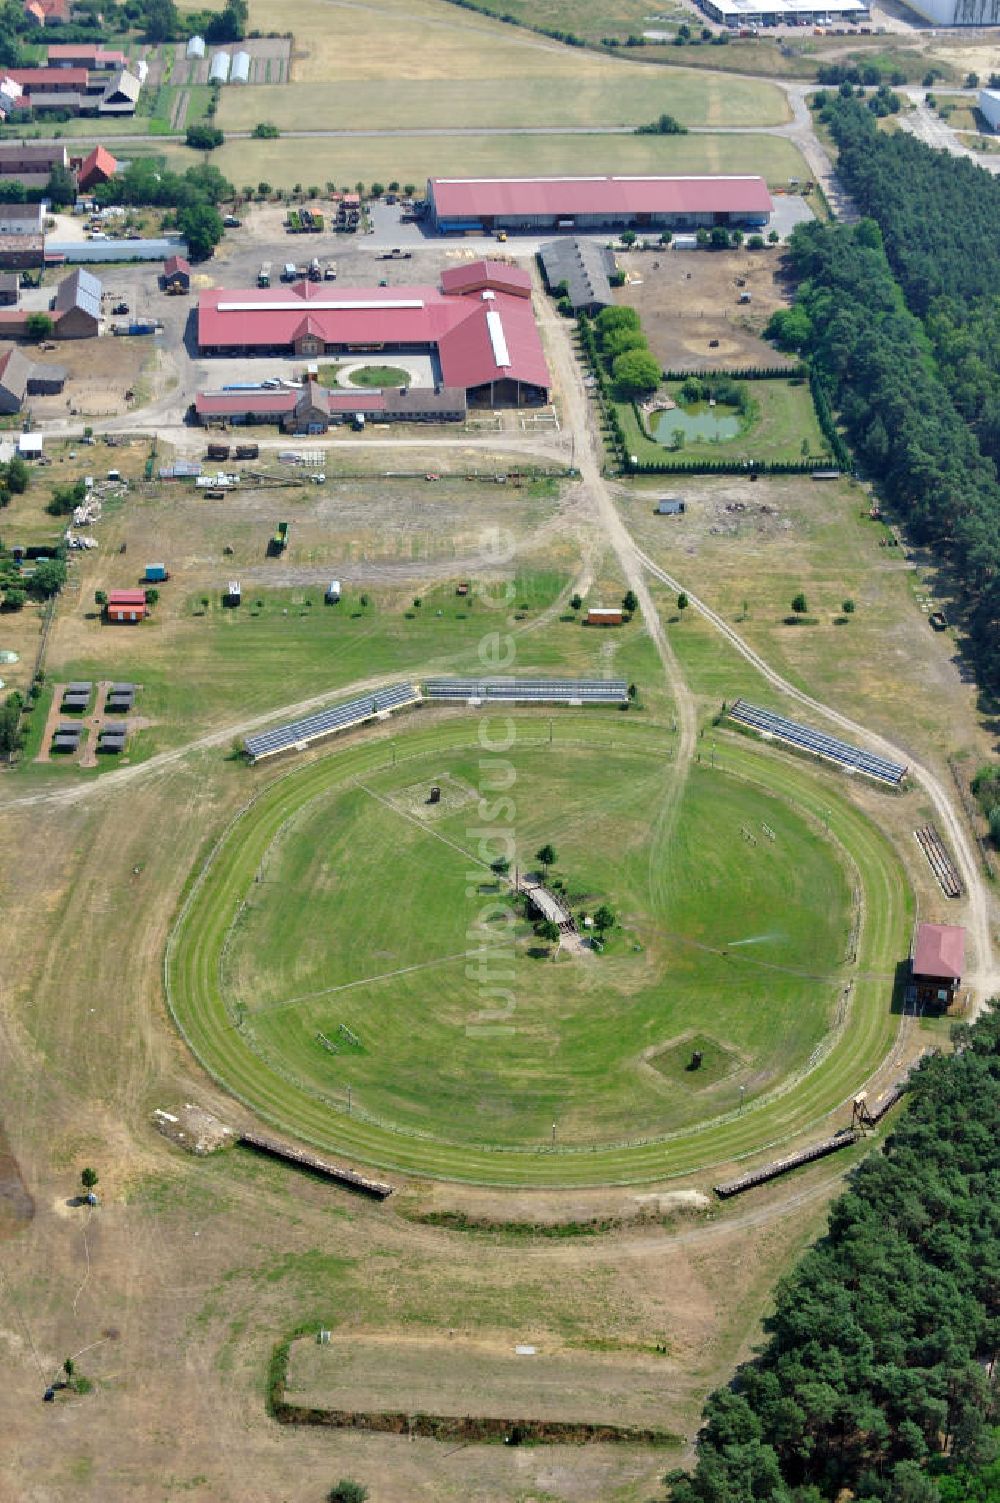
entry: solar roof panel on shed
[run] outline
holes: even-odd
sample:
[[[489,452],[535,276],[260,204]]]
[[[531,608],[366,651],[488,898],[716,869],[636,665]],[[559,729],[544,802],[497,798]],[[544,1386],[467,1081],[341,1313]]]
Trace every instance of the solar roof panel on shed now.
[[[877,780],[897,787],[906,775],[906,767],[776,714],[752,705],[739,698],[728,711],[730,717],[760,732],[801,748],[852,771],[859,771]]]
[[[419,700],[418,692],[412,684],[405,683],[392,686],[329,708],[306,718],[245,739],[244,746],[249,757],[254,761],[292,747],[301,746],[332,733],[360,724],[384,712],[388,712]]]
[[[522,679],[497,677],[490,679],[430,679],[424,682],[424,694],[429,699],[465,702],[469,701],[572,703],[621,703],[627,699],[627,684],[625,680]]]

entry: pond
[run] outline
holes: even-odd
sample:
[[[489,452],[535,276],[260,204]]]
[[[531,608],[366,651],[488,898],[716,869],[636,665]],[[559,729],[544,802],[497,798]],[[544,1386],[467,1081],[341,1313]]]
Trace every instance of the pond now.
[[[725,442],[735,438],[741,433],[741,417],[736,407],[720,405],[712,407],[706,402],[699,402],[687,407],[677,407],[652,414],[649,424],[650,436],[659,443],[668,446],[672,444],[674,435],[679,428],[686,442]]]

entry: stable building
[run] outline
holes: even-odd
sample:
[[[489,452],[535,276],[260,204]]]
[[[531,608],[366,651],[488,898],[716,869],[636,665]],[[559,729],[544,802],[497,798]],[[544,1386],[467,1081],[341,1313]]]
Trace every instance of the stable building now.
[[[538,405],[548,401],[550,377],[532,307],[529,289],[503,264],[482,261],[460,269],[464,274],[456,290],[425,285],[327,290],[324,285],[305,281],[277,290],[256,288],[236,292],[213,288],[200,294],[197,327],[200,354],[231,357],[294,355],[313,361],[325,356],[430,354],[435,367],[435,386],[463,390],[467,405],[514,406]]]
[[[7,415],[18,412],[23,404],[28,388],[28,383],[32,370],[32,364],[18,348],[12,346],[0,358],[0,413]]]
[[[464,390],[444,387],[331,390],[310,379],[300,388],[242,390],[198,393],[194,405],[194,415],[203,426],[276,425],[286,432],[309,435],[322,434],[335,424],[378,422],[463,422],[468,412]]]
[[[100,330],[102,287],[100,280],[90,272],[78,267],[59,284],[51,306],[54,316],[56,338],[63,339],[96,337]]]
[[[961,984],[965,963],[965,930],[962,926],[927,923],[920,923],[917,928],[911,963],[911,983],[912,999],[918,1003],[946,1009],[953,1003]]]
[[[549,292],[555,293],[563,287],[574,311],[594,315],[614,302],[611,280],[618,270],[614,255],[608,247],[589,240],[574,237],[554,240],[540,247],[539,256]]]
[[[69,158],[66,146],[58,143],[37,145],[14,142],[0,142],[0,177],[20,181],[26,189],[45,188],[54,167],[69,168]]]
[[[765,181],[757,176],[717,176],[610,177],[429,179],[425,196],[432,226],[442,234],[476,234],[493,232],[602,231],[613,229],[693,229],[718,226],[764,229],[774,208]]]

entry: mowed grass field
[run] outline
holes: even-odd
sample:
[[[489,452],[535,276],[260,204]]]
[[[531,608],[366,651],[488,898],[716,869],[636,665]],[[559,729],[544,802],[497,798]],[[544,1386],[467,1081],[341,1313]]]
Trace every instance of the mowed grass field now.
[[[436,0],[372,0],[362,5],[330,5],[324,0],[298,0],[277,5],[251,0],[250,24],[266,31],[279,27],[294,32],[292,82],[286,86],[223,90],[218,121],[225,129],[263,118],[307,128],[328,125],[332,127],[451,125],[456,128],[477,123],[640,123],[668,109],[686,124],[732,125],[779,124],[790,118],[783,93],[769,84],[680,69],[649,69],[630,61],[601,57],[527,34]],[[268,114],[253,113],[266,103]],[[366,88],[350,93],[352,83]]]
[[[545,718],[519,715],[515,789],[518,860],[552,839],[568,884],[584,903],[607,898],[622,916],[625,931],[604,957],[531,958],[528,939],[500,964],[512,972],[513,1031],[476,1030],[480,1011],[508,1006],[485,995],[465,953],[489,942],[491,922],[476,923],[485,898],[468,882],[470,830],[483,818],[476,795],[457,805],[448,793],[434,833],[420,812],[428,783],[452,775],[448,790],[477,786],[468,722],[415,720],[397,735],[395,768],[384,745],[358,743],[278,780],[229,831],[189,898],[165,960],[170,1006],[194,1051],[220,1082],[269,1119],[301,1138],[378,1163],[480,1182],[569,1184],[650,1179],[750,1151],[828,1113],[870,1074],[892,1040],[892,964],[905,947],[910,901],[888,847],[864,818],[795,764],[727,747],[728,776],[699,765],[692,769],[670,841],[660,844],[655,813],[667,799],[672,773],[661,728],[614,716],[552,718],[553,752]],[[852,888],[859,880],[871,896],[852,1007],[819,1066],[796,1078],[828,1031],[843,984]],[[655,1058],[697,1032],[718,1042],[733,1067],[703,1088]],[[748,1087],[747,1111],[736,1112],[740,1084]]]
[[[531,926],[525,923],[512,961],[485,965],[486,981],[471,980],[466,950],[500,945],[506,904],[483,867],[484,893],[468,882],[481,814],[479,754],[425,757],[385,771],[304,808],[267,851],[226,952],[224,988],[231,1013],[243,1008],[246,1035],[265,1057],[318,1092],[341,1098],[349,1081],[362,1108],[384,1121],[457,1141],[537,1144],[558,1117],[561,1140],[591,1143],[634,1130],[665,1131],[737,1105],[739,1083],[755,1080],[759,1091],[805,1060],[824,1032],[847,940],[849,888],[833,850],[783,804],[699,769],[690,780],[677,829],[664,844],[657,816],[676,773],[665,757],[561,745],[511,754],[518,866],[530,870],[535,850],[551,839],[567,884],[590,909],[607,900],[627,925],[624,947],[599,960],[532,958]],[[730,1051],[733,1073],[717,1092],[696,1075],[670,1091],[642,1057],[694,1028],[710,1030]],[[510,1033],[479,1030],[479,1012],[507,1005],[490,999],[489,985],[511,988]],[[799,976],[739,965],[721,949],[750,937],[745,955],[795,968]],[[452,797],[429,809],[426,789],[440,780]],[[334,1056],[317,1040],[320,1033],[342,1046]],[[360,1048],[344,1044],[343,1025],[361,1039]],[[754,848],[740,834],[746,826],[762,836]],[[781,832],[775,841],[763,838],[762,824]]]
[[[240,189],[266,181],[273,186],[333,182],[341,186],[378,181],[413,182],[421,191],[428,176],[509,175],[512,170],[524,175],[554,175],[580,173],[668,174],[760,174],[775,188],[807,173],[804,160],[792,142],[783,137],[749,133],[671,137],[551,133],[537,136],[507,134],[422,134],[416,130],[393,136],[324,138],[306,142],[296,139],[228,141],[208,158]],[[192,165],[192,153],[185,148],[156,141],[154,150],[176,169]]]

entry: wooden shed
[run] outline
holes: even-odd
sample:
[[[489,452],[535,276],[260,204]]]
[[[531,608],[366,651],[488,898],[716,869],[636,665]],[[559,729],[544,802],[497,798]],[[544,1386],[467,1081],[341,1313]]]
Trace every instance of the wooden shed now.
[[[145,593],[141,588],[109,592],[106,610],[107,620],[114,624],[137,624],[144,620],[148,612]]]
[[[593,607],[588,610],[586,621],[587,626],[608,626],[621,625],[623,621],[623,612],[621,607],[608,608],[604,607]]]
[[[920,923],[917,929],[911,964],[912,985],[919,1003],[944,1008],[951,1006],[960,987],[965,964],[965,930],[962,926],[928,923]]]

